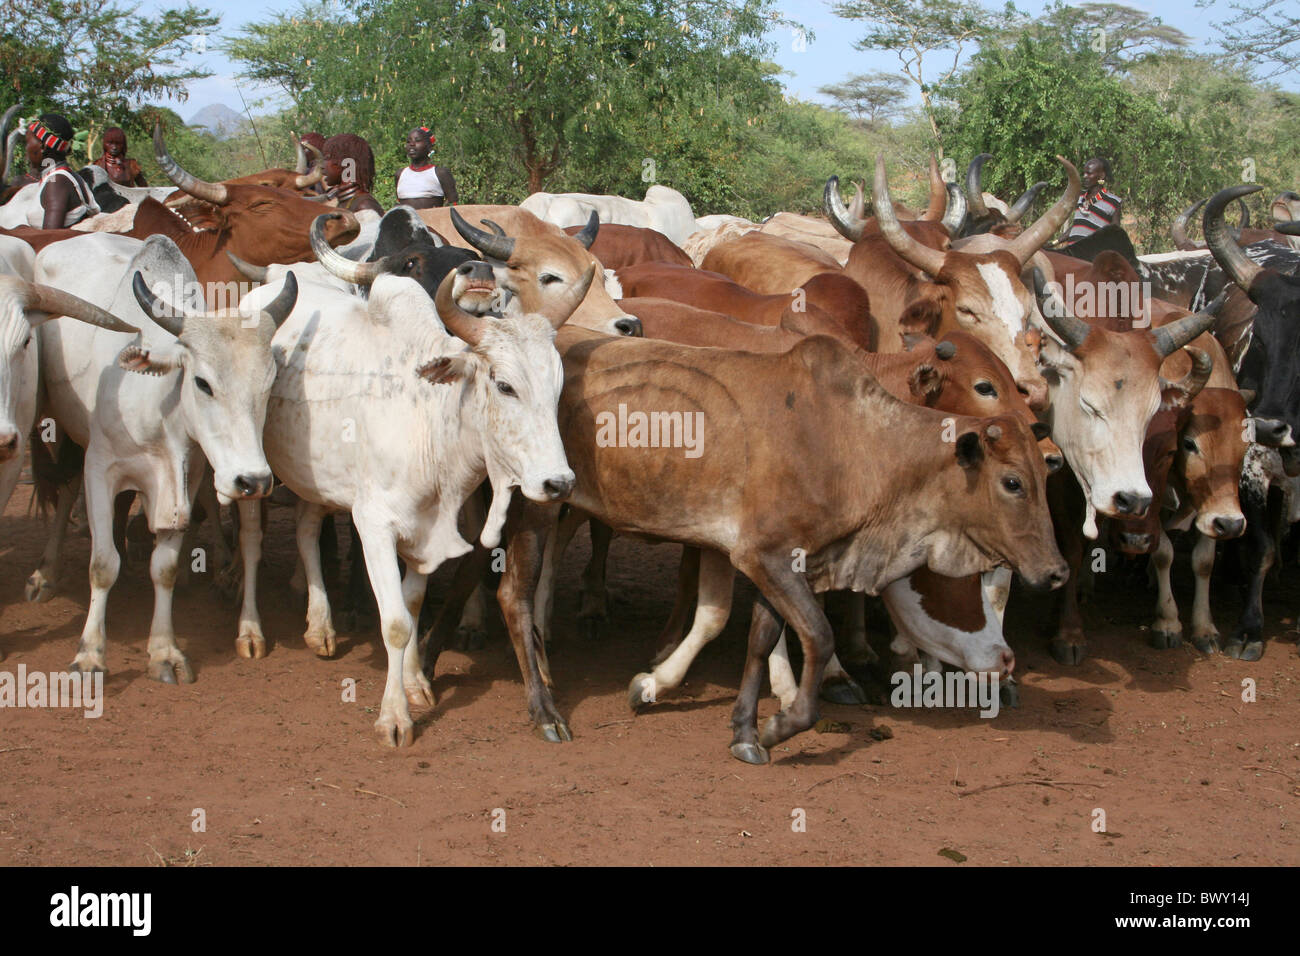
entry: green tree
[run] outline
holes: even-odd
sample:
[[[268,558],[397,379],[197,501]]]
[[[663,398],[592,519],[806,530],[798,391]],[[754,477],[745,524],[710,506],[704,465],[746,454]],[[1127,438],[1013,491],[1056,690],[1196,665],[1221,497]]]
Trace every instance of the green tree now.
[[[826,85],[819,88],[819,92],[835,101],[836,108],[852,116],[868,127],[874,127],[879,123],[897,115],[907,96],[903,89],[904,81],[896,74],[880,71],[875,71],[871,73],[851,75],[841,83]]]
[[[1262,71],[1261,76],[1267,79],[1295,72],[1300,65],[1300,17],[1293,0],[1259,0],[1255,3],[1244,0],[1230,0],[1226,5],[1233,13],[1230,19],[1215,25],[1221,32],[1221,44],[1226,54]],[[1216,0],[1198,0],[1197,7],[1212,7]]]

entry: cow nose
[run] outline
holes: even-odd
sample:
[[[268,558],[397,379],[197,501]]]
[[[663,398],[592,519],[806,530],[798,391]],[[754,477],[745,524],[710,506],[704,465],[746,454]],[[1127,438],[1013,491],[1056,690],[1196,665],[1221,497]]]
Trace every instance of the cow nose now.
[[[634,317],[628,317],[617,320],[613,325],[620,335],[635,337],[643,337],[643,329],[641,321]]]
[[[1001,660],[1002,676],[1006,677],[1011,675],[1014,671],[1015,665],[1015,658],[1014,653],[1008,646],[1001,651]]]
[[[1211,522],[1216,537],[1220,539],[1228,539],[1239,537],[1245,530],[1245,521],[1244,517],[1237,518],[1217,517]]]
[[[236,476],[234,483],[241,497],[246,498],[257,498],[264,497],[270,494],[273,480],[272,475],[268,473],[255,475],[243,474]]]
[[[1143,495],[1131,492],[1117,492],[1113,497],[1113,506],[1116,512],[1127,515],[1140,516],[1144,515],[1151,502],[1151,495]]]
[[[1253,419],[1255,440],[1260,444],[1272,447],[1278,447],[1286,440],[1290,433],[1290,426],[1285,422],[1278,419],[1265,419],[1257,418]]]
[[[551,500],[560,500],[568,497],[574,486],[576,480],[572,477],[554,477],[544,481],[543,488]]]
[[[467,260],[460,265],[457,270],[458,274],[468,278],[488,279],[492,277],[492,269],[489,264],[480,260]]]
[[[1065,584],[1069,577],[1069,567],[1063,563],[1051,572],[1048,577],[1048,586],[1050,590],[1055,590]]]
[[[1059,471],[1065,465],[1065,460],[1062,454],[1058,453],[1053,453],[1045,456],[1045,463],[1049,474],[1053,474]]]

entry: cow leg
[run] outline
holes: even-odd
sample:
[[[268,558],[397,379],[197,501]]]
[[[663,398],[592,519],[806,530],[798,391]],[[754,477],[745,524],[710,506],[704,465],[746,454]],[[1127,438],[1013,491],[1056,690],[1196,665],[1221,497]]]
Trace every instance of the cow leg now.
[[[40,564],[27,580],[25,587],[26,601],[41,603],[51,600],[55,596],[57,585],[57,573],[73,507],[81,493],[82,479],[79,473],[72,481],[59,487],[56,510]],[[110,523],[109,534],[110,545],[112,536]]]
[[[119,572],[121,560],[112,538],[113,496],[104,476],[97,467],[92,470],[89,461],[84,476],[88,518],[92,532],[89,574],[91,594],[78,651],[69,669],[85,673],[106,671],[105,648],[106,639],[105,624],[107,598]],[[75,486],[71,484],[60,490],[59,511],[64,512],[64,490],[70,490],[69,498],[75,502],[77,495]]]
[[[783,630],[784,623],[760,591],[753,604],[746,661],[741,683],[732,715],[733,739],[729,749],[736,759],[752,764],[765,764],[770,759],[765,745],[760,744],[757,725],[757,705],[764,670]]]
[[[687,619],[698,598],[701,549],[683,545],[679,564],[678,585],[675,593],[673,609],[656,642],[656,652],[651,662],[652,666],[662,663],[672,654],[683,638]]]
[[[1198,536],[1192,555],[1192,566],[1195,577],[1195,594],[1191,621],[1192,625],[1191,640],[1197,649],[1208,654],[1218,652],[1220,635],[1215,625],[1210,604],[1210,591],[1211,579],[1216,557],[1217,540],[1193,530]]]
[[[371,621],[374,608],[374,597],[362,551],[362,547],[357,529],[354,523],[351,529],[348,555],[349,571],[346,592],[344,624],[346,630],[353,632],[366,628]]]
[[[1247,523],[1241,549],[1247,581],[1244,590],[1244,604],[1238,627],[1228,644],[1223,649],[1224,654],[1232,658],[1250,661],[1257,660],[1263,655],[1263,636],[1262,591],[1265,577],[1275,558],[1274,536],[1270,523],[1271,514],[1269,489],[1266,478],[1262,483],[1243,479],[1240,491],[1240,503]]]
[[[301,499],[298,505],[296,534],[299,554],[307,579],[308,598],[307,617],[307,629],[304,634],[304,641],[318,656],[328,658],[333,656],[336,650],[336,634],[332,624],[328,595],[324,579],[319,550],[319,538],[324,508]]]
[[[155,602],[148,646],[149,657],[148,676],[163,683],[193,683],[195,678],[191,665],[176,643],[172,616],[175,581],[184,532],[176,530],[162,530],[155,533],[155,542],[150,564],[150,573],[154,584]]]
[[[435,699],[431,683],[422,671],[419,641],[411,638],[405,645],[402,660],[403,688],[406,699],[411,706],[434,707]],[[402,580],[402,597],[413,628],[418,620],[426,592],[428,575],[417,573],[409,565]]]
[[[445,594],[440,608],[431,626],[421,639],[424,674],[432,680],[437,660],[442,650],[447,646],[461,616],[461,611],[472,593],[479,585],[489,565],[491,553],[480,545],[475,543],[473,551],[458,560],[450,587]]]
[[[571,731],[555,706],[551,692],[541,675],[539,659],[545,657],[541,636],[534,623],[534,598],[541,569],[544,537],[557,518],[557,506],[543,506],[533,503],[521,504],[517,501],[512,505],[508,524],[510,535],[506,558],[506,568],[498,593],[498,598],[524,681],[529,714],[536,732],[544,739],[551,742],[572,741]]]
[[[1072,477],[1066,476],[1048,484],[1049,498],[1051,502],[1054,528],[1059,550],[1069,565],[1070,573],[1069,579],[1061,589],[1059,604],[1059,624],[1057,634],[1051,638],[1050,649],[1055,660],[1065,665],[1078,665],[1087,654],[1087,646],[1078,599],[1080,572],[1083,562],[1084,540],[1079,522],[1061,499],[1070,494],[1082,498],[1082,493]]]
[[[486,644],[489,592],[482,584],[481,576],[464,603],[457,628],[457,645],[467,651],[480,650]],[[461,515],[466,540],[476,541],[486,523],[487,509],[483,495],[477,491],[468,497],[462,507]]]
[[[773,694],[780,700],[783,711],[793,707],[799,687],[789,659],[786,638],[783,631],[768,661],[769,679]],[[866,692],[844,669],[833,652],[826,664],[826,671],[820,691],[821,699],[838,704],[867,704]]]
[[[1170,571],[1174,556],[1174,549],[1168,535],[1161,529],[1157,548],[1150,558],[1155,573],[1158,591],[1156,617],[1153,623],[1148,643],[1156,649],[1176,648],[1182,645],[1182,630],[1177,605],[1172,593],[1170,577]]]
[[[866,595],[847,591],[844,595],[848,613],[839,644],[847,660],[856,665],[863,666],[876,662],[878,657],[868,643],[866,620]],[[839,672],[844,673],[836,660],[835,666]],[[866,703],[864,698],[860,703]]]
[[[380,715],[374,726],[380,743],[390,747],[410,746],[414,740],[414,725],[409,713],[404,681],[406,648],[413,643],[415,621],[408,610],[407,599],[396,552],[396,545],[391,532],[371,527],[367,521],[354,513],[354,522],[361,540],[367,572],[374,589],[388,662],[387,673]],[[310,535],[312,551],[317,548],[318,534],[314,532]],[[319,554],[315,553],[315,576],[320,577]],[[319,528],[318,516],[309,523]],[[309,583],[313,576],[313,568],[308,566]]]
[[[204,468],[204,475],[197,494],[197,500],[212,521],[211,539],[216,570],[214,582],[219,592],[232,602],[240,590],[241,576],[244,570],[244,562],[235,560],[231,541],[227,536],[221,517],[221,507],[216,495],[212,468]],[[252,518],[260,524],[260,513],[251,512]],[[240,549],[243,550],[242,530],[240,536]],[[251,513],[244,512],[246,518]]]
[[[589,522],[591,542],[591,556],[582,576],[582,601],[578,617],[579,627],[585,637],[595,639],[599,637],[604,626],[608,621],[608,596],[606,577],[608,554],[613,533],[611,528],[593,518]]]
[[[542,564],[535,599],[535,622],[544,645],[551,644],[554,636],[552,632],[554,595],[557,587],[559,571],[563,556],[577,530],[588,517],[585,513],[567,507],[560,519],[549,529],[543,551]]]
[[[659,693],[679,686],[698,653],[723,630],[729,617],[733,601],[734,571],[726,555],[714,550],[704,550],[699,553],[699,569],[698,580],[699,598],[691,630],[667,658],[655,666],[651,673],[639,673],[631,681],[628,692],[628,704],[634,711],[655,702]]]
[[[260,562],[263,531],[261,520],[262,501],[240,501],[238,505],[239,527],[239,542],[243,566],[242,574],[243,596],[236,647],[237,655],[242,658],[255,659],[265,657],[267,650],[257,606],[257,575]]]

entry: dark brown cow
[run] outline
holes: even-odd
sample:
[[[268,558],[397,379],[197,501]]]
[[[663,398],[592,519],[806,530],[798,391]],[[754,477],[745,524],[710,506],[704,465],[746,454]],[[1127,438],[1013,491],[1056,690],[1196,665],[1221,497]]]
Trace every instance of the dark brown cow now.
[[[654,229],[609,223],[603,224],[590,250],[604,268],[616,270],[640,263],[672,263],[690,268],[694,266],[689,256],[663,234]],[[585,227],[571,226],[564,229],[568,235],[576,235]]]

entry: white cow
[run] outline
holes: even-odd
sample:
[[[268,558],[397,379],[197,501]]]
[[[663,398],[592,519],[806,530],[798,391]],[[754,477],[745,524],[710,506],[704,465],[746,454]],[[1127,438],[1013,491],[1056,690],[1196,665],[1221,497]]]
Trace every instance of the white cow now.
[[[276,327],[291,310],[297,287],[291,276],[263,313],[187,314],[179,301],[182,290],[199,288],[193,270],[170,239],[156,235],[143,242],[123,236],[93,234],[50,245],[36,257],[36,277],[42,282],[108,304],[109,312],[130,318],[141,330],[136,336],[77,323],[48,323],[40,327],[41,368],[46,404],[60,431],[85,449],[84,480],[87,512],[92,533],[91,602],[73,668],[85,672],[105,669],[105,604],[121,563],[112,539],[114,497],[123,490],[136,490],[144,497],[144,514],[156,538],[150,568],[155,587],[155,605],[149,640],[149,677],[169,683],[193,681],[192,667],[176,645],[172,622],[172,594],[181,542],[205,465],[211,462],[218,497],[228,501],[263,497],[271,491],[272,475],[262,450],[261,435],[275,367],[269,347]]]
[[[550,222],[562,228],[585,225],[593,212],[597,213],[600,222],[627,225],[655,229],[680,246],[698,228],[690,206],[681,192],[655,183],[648,188],[644,202],[623,197],[574,193],[554,194],[541,192],[530,195],[519,206],[545,221]]]
[[[268,412],[264,443],[274,472],[301,500],[297,540],[308,579],[307,643],[323,657],[335,652],[334,634],[318,551],[320,522],[326,512],[348,510],[363,544],[367,570],[375,592],[388,659],[388,673],[376,732],[382,744],[401,747],[414,741],[408,702],[432,706],[434,698],[413,637],[427,577],[444,561],[472,550],[456,529],[459,509],[486,477],[493,486],[493,501],[481,539],[488,548],[497,545],[513,487],[536,502],[565,498],[574,484],[555,421],[563,374],[553,335],[585,296],[596,269],[590,265],[581,278],[567,277],[567,293],[547,312],[498,318],[469,314],[454,301],[471,283],[457,271],[447,274],[434,303],[413,279],[384,275],[375,280],[367,303],[326,286],[306,282],[296,309],[275,337],[274,351],[279,369]],[[262,533],[255,506],[240,503],[245,596],[236,648],[247,657],[265,653],[254,588]],[[313,245],[326,265],[340,262],[313,226]],[[278,292],[274,281],[244,298],[253,307]],[[399,573],[398,557],[408,564],[404,579]]]

